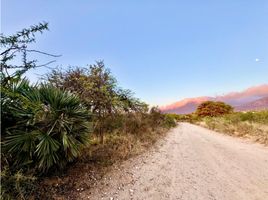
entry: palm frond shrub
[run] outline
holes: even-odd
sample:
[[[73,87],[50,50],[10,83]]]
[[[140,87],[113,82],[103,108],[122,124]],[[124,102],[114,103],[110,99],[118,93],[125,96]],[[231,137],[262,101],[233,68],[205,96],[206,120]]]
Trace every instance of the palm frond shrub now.
[[[1,91],[2,96],[1,100],[2,110],[2,116],[5,122],[2,127],[3,135],[3,149],[11,166],[33,168],[43,172],[55,167],[63,168],[67,163],[72,161],[79,156],[82,147],[86,145],[88,141],[91,128],[91,115],[84,105],[80,101],[79,97],[67,91],[60,90],[50,85],[42,84],[38,86],[30,86],[28,80],[21,80],[11,83]]]

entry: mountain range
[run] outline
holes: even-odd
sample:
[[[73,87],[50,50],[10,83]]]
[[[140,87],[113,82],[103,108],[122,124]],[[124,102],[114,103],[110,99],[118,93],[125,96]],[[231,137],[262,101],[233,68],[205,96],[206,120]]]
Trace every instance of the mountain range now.
[[[268,84],[264,84],[257,86],[251,87],[243,91],[239,92],[232,92],[224,95],[212,97],[208,96],[197,97],[193,98],[187,98],[177,102],[173,103],[172,104],[160,107],[160,111],[161,110],[165,113],[169,113],[186,114],[194,112],[199,104],[205,101],[222,101],[233,106],[234,107],[236,111],[246,111],[255,110],[268,109]]]

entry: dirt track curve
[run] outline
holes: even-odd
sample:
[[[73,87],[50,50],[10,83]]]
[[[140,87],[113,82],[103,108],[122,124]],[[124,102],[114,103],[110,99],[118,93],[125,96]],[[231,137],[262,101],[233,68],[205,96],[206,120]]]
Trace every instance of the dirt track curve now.
[[[193,125],[186,123],[180,123],[177,128],[170,131],[164,140],[162,140],[150,151],[142,155],[126,161],[119,166],[115,166],[113,170],[104,177],[92,190],[80,192],[79,199],[87,199],[128,200],[132,199],[139,200],[159,200],[157,199],[185,200],[268,200],[268,148],[251,142],[224,135]]]

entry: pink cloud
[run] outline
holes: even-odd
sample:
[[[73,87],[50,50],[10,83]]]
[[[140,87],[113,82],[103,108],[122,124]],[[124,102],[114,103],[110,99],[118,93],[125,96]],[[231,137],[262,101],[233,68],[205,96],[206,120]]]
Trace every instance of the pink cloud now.
[[[189,106],[191,110],[193,106],[190,106],[189,105],[189,104],[196,105],[208,100],[219,101],[223,101],[232,105],[237,105],[249,102],[264,97],[268,96],[268,84],[265,84],[257,86],[251,87],[243,91],[239,92],[231,92],[224,95],[213,97],[201,96],[203,97],[187,98],[182,100],[165,106],[160,107],[161,110],[164,111],[172,110],[185,107]]]

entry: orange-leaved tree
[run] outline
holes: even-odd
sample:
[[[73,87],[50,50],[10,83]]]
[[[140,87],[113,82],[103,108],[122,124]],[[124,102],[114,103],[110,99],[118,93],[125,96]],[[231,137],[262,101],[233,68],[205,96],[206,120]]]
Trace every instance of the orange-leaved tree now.
[[[206,101],[202,103],[197,107],[196,114],[200,117],[204,117],[209,116],[211,117],[224,115],[233,112],[233,107],[223,102],[215,101]]]

